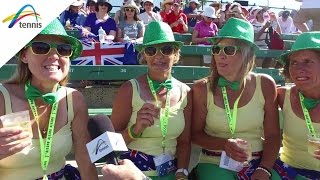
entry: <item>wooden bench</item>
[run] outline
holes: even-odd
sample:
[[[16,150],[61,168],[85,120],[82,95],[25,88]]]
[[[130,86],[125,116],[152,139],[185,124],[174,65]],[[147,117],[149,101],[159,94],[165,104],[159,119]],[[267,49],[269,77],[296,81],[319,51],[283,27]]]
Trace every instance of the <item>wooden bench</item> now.
[[[141,75],[147,72],[147,66],[143,65],[118,65],[112,66],[114,65],[96,66],[77,66],[71,65],[69,74],[70,76],[70,80],[114,80],[123,81],[131,79]],[[192,82],[196,80],[200,79],[209,75],[209,67],[187,66],[174,66],[172,70],[172,75],[177,79],[184,82]],[[284,85],[284,79],[281,75],[278,69],[271,69],[255,68],[254,71],[258,73],[263,73],[268,74],[274,78],[277,84]],[[1,67],[0,72],[0,80],[4,80],[10,78],[15,71],[16,65],[12,64],[8,64]]]

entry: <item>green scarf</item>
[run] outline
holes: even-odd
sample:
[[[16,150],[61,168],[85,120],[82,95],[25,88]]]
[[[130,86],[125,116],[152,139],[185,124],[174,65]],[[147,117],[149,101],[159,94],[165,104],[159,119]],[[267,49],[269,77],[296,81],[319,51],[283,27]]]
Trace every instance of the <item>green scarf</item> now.
[[[235,90],[233,91],[239,90],[240,86],[240,85],[239,81],[231,82],[227,80],[223,77],[219,77],[218,84],[219,87],[224,87],[228,86],[230,89]]]
[[[314,108],[319,104],[320,104],[320,99],[314,99],[306,97],[301,93],[304,98],[303,101],[304,106],[309,110],[313,109]]]
[[[49,93],[43,94],[39,91],[39,89],[31,85],[30,81],[27,81],[25,85],[25,97],[28,99],[33,100],[38,98],[42,98],[44,102],[46,102],[48,104],[54,104],[58,99],[58,92],[60,88],[60,84],[58,87],[56,92]]]
[[[157,93],[162,87],[165,87],[168,91],[172,89],[173,87],[172,83],[172,79],[171,77],[164,82],[159,82],[151,79],[149,75],[148,76],[149,78],[152,82],[154,88]]]

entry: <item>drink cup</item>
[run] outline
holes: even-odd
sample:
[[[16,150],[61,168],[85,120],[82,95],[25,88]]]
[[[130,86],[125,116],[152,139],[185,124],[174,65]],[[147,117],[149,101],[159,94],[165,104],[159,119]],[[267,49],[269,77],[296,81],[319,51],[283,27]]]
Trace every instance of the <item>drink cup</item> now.
[[[5,115],[0,117],[1,122],[3,127],[18,127],[22,128],[24,133],[28,133],[30,137],[15,141],[17,142],[12,142],[12,144],[15,144],[25,142],[29,142],[31,145],[33,134],[30,120],[29,111],[20,111],[22,112],[18,112]],[[30,150],[30,145],[22,150],[23,153],[25,153]]]
[[[313,134],[309,133],[308,136],[308,150],[309,154],[314,155],[315,150],[320,150],[320,134]]]
[[[243,161],[243,166],[247,167],[248,166],[249,166],[250,161],[252,158],[252,154],[251,145],[248,141],[238,140],[237,143],[238,147],[244,150],[244,151],[247,155],[247,159],[244,163]]]
[[[162,102],[161,101],[147,100],[146,103],[153,104],[155,108],[155,112],[156,112],[154,116],[155,118],[159,119],[160,117]]]

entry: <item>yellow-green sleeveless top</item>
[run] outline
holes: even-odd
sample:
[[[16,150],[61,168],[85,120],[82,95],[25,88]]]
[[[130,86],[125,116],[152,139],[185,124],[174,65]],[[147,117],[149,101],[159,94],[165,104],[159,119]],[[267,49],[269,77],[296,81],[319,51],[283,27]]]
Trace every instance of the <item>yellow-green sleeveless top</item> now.
[[[243,139],[250,142],[252,150],[252,152],[258,152],[263,150],[263,142],[261,138],[263,137],[264,106],[265,102],[263,94],[261,88],[261,76],[255,74],[256,78],[256,88],[253,96],[249,103],[242,107],[238,108],[238,113],[236,121],[236,125],[234,137]],[[217,106],[214,103],[213,93],[210,89],[210,84],[208,81],[207,86],[207,111],[206,122],[204,131],[211,136],[223,138],[231,138],[231,135],[225,109]],[[211,163],[219,165],[220,160],[220,156],[208,156],[202,153],[200,157],[200,163]]]
[[[182,94],[180,99],[178,103],[170,107],[169,112],[168,134],[167,134],[165,142],[166,146],[165,152],[170,152],[174,155],[176,153],[177,139],[183,131],[185,126],[185,122],[184,115],[183,111],[187,104],[187,94],[186,89],[190,88],[180,82],[179,84],[181,85],[180,89]],[[134,140],[127,145],[129,149],[136,150],[142,152],[146,154],[155,156],[160,155],[163,151],[161,145],[162,140],[162,136],[160,126],[160,119],[155,119],[154,125],[145,129],[141,137]],[[139,94],[140,90],[138,82],[134,79],[130,80],[133,89],[132,102],[132,114],[128,126],[129,127],[136,122],[137,113],[141,108],[145,102],[141,98]],[[176,79],[172,78],[173,84],[177,83]],[[182,87],[182,86],[186,86],[187,87]]]
[[[320,171],[320,160],[313,158],[308,152],[308,142],[307,138],[308,130],[305,119],[302,119],[295,114],[292,109],[290,99],[291,89],[287,89],[285,95],[283,107],[283,142],[282,140],[283,146],[282,152],[280,158],[283,162],[293,167],[306,169]],[[320,133],[320,123],[316,123],[312,122],[314,128],[317,133]]]
[[[0,179],[9,180],[30,180],[42,177],[43,173],[40,163],[40,146],[39,139],[32,139],[32,143],[31,150],[26,154],[20,152],[0,160]],[[50,161],[48,167],[47,173],[48,175],[58,171],[65,166],[65,156],[71,151],[72,145],[72,140],[71,123],[74,117],[72,98],[72,94],[69,88],[65,88],[67,91],[60,91],[62,94],[67,92],[68,112],[68,123],[62,128],[54,134],[53,139],[51,153]],[[4,96],[5,102],[5,110],[6,114],[12,113],[11,103],[11,99],[9,93],[5,87],[0,84],[0,90]]]

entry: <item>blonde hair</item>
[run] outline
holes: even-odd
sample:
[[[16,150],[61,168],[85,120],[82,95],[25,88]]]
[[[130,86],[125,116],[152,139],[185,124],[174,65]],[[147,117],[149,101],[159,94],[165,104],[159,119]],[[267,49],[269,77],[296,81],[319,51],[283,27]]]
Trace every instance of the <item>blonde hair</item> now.
[[[15,74],[8,80],[4,81],[4,83],[13,84],[24,84],[32,78],[32,74],[29,69],[28,64],[23,62],[21,59],[21,54],[25,52],[27,48],[23,48],[16,56],[17,60],[17,64]],[[68,79],[68,74],[64,79],[59,82],[60,85],[64,86],[67,84],[69,77]]]
[[[236,46],[240,46],[241,58],[242,60],[243,58],[243,62],[240,73],[240,84],[242,85],[243,82],[246,77],[252,70],[254,66],[255,54],[253,47],[250,44],[250,43],[240,40],[236,39],[234,39],[235,43]],[[211,66],[210,75],[208,78],[210,85],[211,90],[215,95],[215,92],[217,85],[218,80],[220,76],[218,73],[214,57],[212,54]]]

